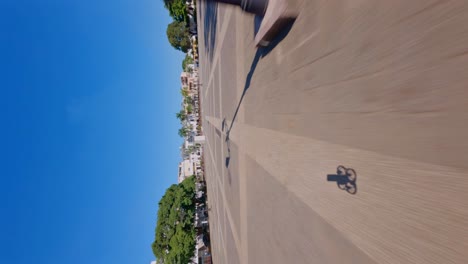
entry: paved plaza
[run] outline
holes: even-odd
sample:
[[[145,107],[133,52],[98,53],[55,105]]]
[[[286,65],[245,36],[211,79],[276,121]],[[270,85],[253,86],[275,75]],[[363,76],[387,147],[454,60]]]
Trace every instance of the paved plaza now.
[[[204,157],[207,183],[213,264],[328,263],[417,263],[424,264],[467,263],[468,255],[468,1],[369,1],[326,1],[304,0],[297,20],[282,32],[269,49],[256,49],[253,42],[260,20],[234,7],[202,1],[198,5],[201,99],[204,132],[207,140]]]

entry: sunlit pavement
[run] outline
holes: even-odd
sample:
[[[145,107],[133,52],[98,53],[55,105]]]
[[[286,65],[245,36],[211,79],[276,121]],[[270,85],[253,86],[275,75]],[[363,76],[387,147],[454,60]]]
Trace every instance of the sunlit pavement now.
[[[254,28],[259,21],[235,8],[199,2],[198,11],[203,121],[203,128],[207,137],[205,163],[210,211],[210,228],[214,263],[435,263],[467,263],[468,251],[468,1],[322,1],[304,0],[298,19],[272,50],[257,50],[254,46]]]

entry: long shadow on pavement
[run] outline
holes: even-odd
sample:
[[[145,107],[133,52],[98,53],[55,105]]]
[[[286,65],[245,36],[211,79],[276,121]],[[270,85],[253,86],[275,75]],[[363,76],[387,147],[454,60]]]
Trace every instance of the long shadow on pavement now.
[[[286,28],[282,31],[280,33],[268,47],[260,47],[258,48],[251,65],[250,70],[246,77],[244,88],[240,99],[233,117],[229,128],[226,133],[227,134],[226,139],[226,143],[229,139],[229,135],[235,122],[238,112],[243,100],[245,95],[247,91],[250,87],[252,78],[256,69],[258,63],[260,59],[268,55],[287,35],[291,29],[295,21],[291,21]],[[254,21],[254,27],[255,33],[258,29],[259,24],[260,26],[261,20],[257,16]]]
[[[239,109],[245,96],[247,91],[250,87],[252,78],[257,66],[260,59],[268,55],[288,34],[292,28],[295,21],[290,21],[285,29],[283,29],[277,37],[272,41],[268,47],[259,47],[257,50],[253,60],[248,74],[247,74],[245,83],[243,91],[230,125],[226,133],[226,137],[225,141],[227,146],[228,156],[226,159],[225,166],[229,168],[230,156],[230,133],[233,127],[236,120]],[[263,18],[256,16],[254,20],[254,32],[257,33]],[[223,119],[222,129],[224,132],[225,119]]]

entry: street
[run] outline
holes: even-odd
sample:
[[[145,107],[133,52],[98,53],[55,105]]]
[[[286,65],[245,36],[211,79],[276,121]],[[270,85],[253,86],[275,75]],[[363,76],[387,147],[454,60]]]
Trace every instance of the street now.
[[[423,264],[468,263],[468,1],[322,1],[304,0],[298,18],[278,36],[278,40],[268,48],[257,49],[254,45],[254,33],[261,20],[234,7],[198,0],[198,30],[203,128],[206,138],[204,158],[208,197],[213,263],[360,263],[419,263]],[[355,178],[351,179],[348,168],[354,170]]]

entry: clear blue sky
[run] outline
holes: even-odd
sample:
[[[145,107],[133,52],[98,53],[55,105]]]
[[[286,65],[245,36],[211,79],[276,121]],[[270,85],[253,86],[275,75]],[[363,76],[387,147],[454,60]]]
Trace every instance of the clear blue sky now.
[[[154,259],[150,246],[153,240],[158,202],[167,187],[176,182],[180,140],[177,135],[178,123],[174,115],[180,108],[179,79],[183,54],[173,49],[167,41],[165,31],[170,19],[160,0],[0,0],[0,154],[0,264],[147,264]]]

